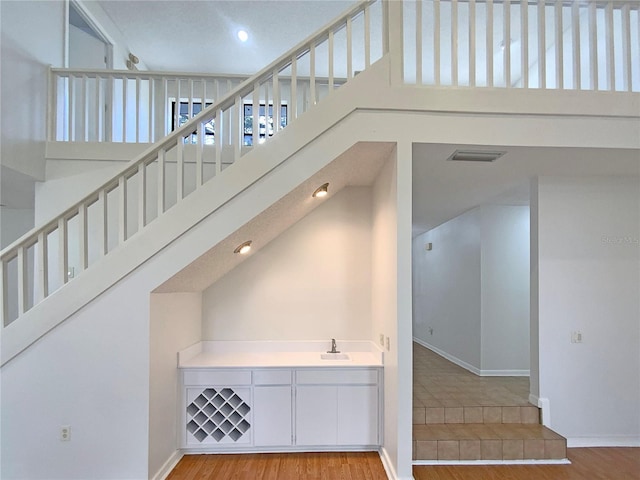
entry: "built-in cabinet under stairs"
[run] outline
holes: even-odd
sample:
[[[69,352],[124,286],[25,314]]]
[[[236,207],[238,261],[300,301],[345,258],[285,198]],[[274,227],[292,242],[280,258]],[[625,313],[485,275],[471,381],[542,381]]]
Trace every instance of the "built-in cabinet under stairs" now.
[[[528,402],[529,386],[529,377],[480,377],[456,365],[419,344],[414,343],[413,442],[413,458],[415,462],[498,460],[558,460],[566,458],[566,439],[540,424],[540,410]]]

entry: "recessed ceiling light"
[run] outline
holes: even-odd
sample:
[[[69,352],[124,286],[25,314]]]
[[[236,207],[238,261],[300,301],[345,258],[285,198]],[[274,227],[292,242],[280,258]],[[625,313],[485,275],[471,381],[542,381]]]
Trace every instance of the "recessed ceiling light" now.
[[[329,183],[325,183],[316,189],[312,195],[312,197],[318,198],[325,197],[328,193],[328,189]]]
[[[239,245],[235,248],[234,253],[243,255],[248,253],[250,251],[252,242],[253,241],[249,240]]]
[[[247,41],[249,37],[248,32],[245,30],[242,29],[237,32],[237,38],[243,43]]]

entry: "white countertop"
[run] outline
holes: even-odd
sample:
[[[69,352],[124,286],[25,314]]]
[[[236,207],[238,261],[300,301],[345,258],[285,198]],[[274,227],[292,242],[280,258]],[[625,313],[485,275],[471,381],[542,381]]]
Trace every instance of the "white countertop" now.
[[[330,349],[330,342],[320,341],[292,341],[288,342],[254,341],[210,341],[200,342],[178,353],[178,368],[227,368],[242,367],[247,368],[262,367],[383,367],[383,351],[372,342],[364,341],[343,341],[337,340],[337,349],[341,352],[349,355],[349,360],[326,360],[321,358],[321,354]]]

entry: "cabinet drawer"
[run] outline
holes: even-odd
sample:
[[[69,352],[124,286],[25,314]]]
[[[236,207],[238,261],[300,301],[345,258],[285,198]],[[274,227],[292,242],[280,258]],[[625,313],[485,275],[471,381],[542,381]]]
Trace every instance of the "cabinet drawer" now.
[[[241,371],[229,370],[186,370],[183,374],[184,385],[218,385],[222,386],[237,385],[251,385],[251,372],[242,370]]]
[[[329,370],[324,369],[322,370],[300,370],[296,371],[296,383],[299,384],[364,384],[378,384],[378,372],[374,369],[351,369]]]
[[[253,381],[255,385],[290,385],[292,378],[292,374],[291,370],[254,370],[253,375]]]

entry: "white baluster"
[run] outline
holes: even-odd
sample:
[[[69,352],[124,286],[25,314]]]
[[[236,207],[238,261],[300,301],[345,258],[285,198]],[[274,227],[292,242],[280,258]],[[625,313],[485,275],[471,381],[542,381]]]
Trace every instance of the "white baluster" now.
[[[274,126],[274,134],[278,132],[281,128],[281,95],[279,83],[278,73],[277,69],[274,69],[273,74],[273,115],[272,115]]]
[[[257,81],[254,85],[252,96],[252,145],[255,146],[259,143],[259,117],[260,97],[259,99],[260,91],[260,85]]]
[[[364,12],[364,34],[365,64],[365,68],[369,68],[371,61],[371,30],[370,7],[366,5]]]
[[[511,41],[510,4],[511,0],[505,0],[503,4],[503,65],[505,85],[506,89],[511,87]]]
[[[177,139],[176,150],[176,163],[177,161],[176,170],[176,202],[178,202],[184,198],[184,143],[185,138],[181,136]]]
[[[123,111],[122,132],[122,142],[125,143],[127,142],[127,123],[128,117],[127,113],[128,97],[128,79],[125,74],[122,80],[123,84],[122,113]]]
[[[81,81],[81,92],[80,96],[81,102],[80,101],[81,113],[80,120],[81,136],[80,141],[84,142],[88,142],[88,99],[87,76],[82,74]]]
[[[476,4],[475,0],[469,0],[469,71],[469,86],[475,87],[476,83]]]
[[[607,2],[605,8],[606,56],[607,80],[607,89],[611,91],[615,91],[615,66],[614,61],[615,59],[614,54],[613,9],[613,2]]]
[[[539,1],[537,10],[538,16],[538,66],[539,88],[543,89],[546,88],[546,31],[545,8],[546,0]]]
[[[139,180],[138,195],[138,231],[140,231],[146,226],[147,222],[146,214],[147,206],[146,195],[147,197],[147,166],[145,162],[141,162],[138,166],[138,176]]]
[[[441,63],[440,40],[441,19],[440,12],[440,0],[434,0],[433,4],[434,12],[434,29],[433,33],[434,55],[434,85],[439,86],[441,82],[441,71],[440,67]]]
[[[529,87],[529,39],[528,16],[528,11],[529,5],[528,0],[521,0],[520,6],[521,12],[521,69],[522,87],[526,89]]]
[[[454,86],[458,86],[458,4],[457,0],[451,0],[451,84]]]
[[[156,102],[155,87],[156,81],[152,76],[148,81],[149,97],[148,120],[148,143],[155,143],[155,122]]]
[[[216,114],[214,124],[214,133],[215,155],[215,169],[216,175],[220,174],[221,170],[222,154],[222,128],[223,112],[221,108],[216,109]]]
[[[494,53],[493,36],[493,24],[494,20],[493,5],[493,0],[487,0],[486,7],[486,16],[487,20],[486,33],[486,78],[487,86],[492,87],[494,83],[494,78],[493,57]]]
[[[26,247],[22,246],[17,248],[17,283],[18,305],[18,316],[23,315],[27,309],[28,301],[27,293],[28,295],[27,258]]]
[[[95,119],[95,125],[96,141],[99,142],[105,141],[104,134],[104,124],[105,106],[102,101],[102,93],[103,89],[102,82],[102,78],[96,74],[96,78]]]
[[[69,103],[68,122],[68,141],[74,142],[76,138],[75,129],[75,117],[76,103],[75,82],[75,78],[73,75],[69,75],[69,80],[68,78],[69,86],[69,97],[68,105]]]
[[[39,232],[38,237],[38,256],[37,260],[38,270],[38,295],[34,302],[37,303],[47,297],[49,293],[48,280],[48,236],[45,230]]]
[[[118,242],[119,245],[123,244],[127,239],[128,235],[127,228],[127,180],[125,175],[121,175],[118,180],[119,206]]]
[[[590,64],[590,68],[591,90],[598,90],[598,64],[597,41],[597,30],[596,7],[595,1],[591,1],[588,6],[589,28],[589,42]]]
[[[201,120],[197,123],[196,140],[197,138],[196,147],[196,189],[203,185],[203,159],[204,137],[205,133],[204,124]]]
[[[176,97],[175,106],[174,119],[173,130],[177,130],[180,125],[180,114],[181,92],[181,79],[177,77],[176,82]]]
[[[68,279],[68,239],[67,220],[64,216],[58,219],[57,233],[58,231],[58,264],[60,284],[61,286],[67,283]]]
[[[347,17],[346,26],[347,60],[347,79],[353,79],[353,49],[352,26],[352,21],[351,17]]]
[[[291,82],[290,89],[291,93],[290,106],[290,110],[288,113],[288,115],[291,120],[295,120],[297,117],[297,58],[294,56],[291,61]]]
[[[157,170],[158,177],[157,181],[158,185],[157,190],[157,215],[158,217],[164,213],[166,205],[165,202],[165,150],[161,149],[158,153],[158,163]]]
[[[623,73],[623,89],[626,91],[632,91],[632,80],[631,73],[632,71],[631,42],[630,8],[628,3],[622,7],[622,51]],[[639,11],[639,18],[640,16],[640,9]]]
[[[163,123],[163,127],[164,135],[167,135],[170,131],[170,120],[168,117],[170,111],[170,107],[168,95],[168,80],[165,76],[162,79],[162,86],[163,110],[162,117]]]
[[[141,80],[140,76],[136,76],[135,80],[136,84],[135,98],[136,108],[135,115],[136,113],[135,136],[135,142],[138,143],[140,142],[141,125]]]
[[[423,58],[422,45],[423,41],[422,36],[423,38],[422,13],[422,0],[418,0],[415,5],[416,5],[416,27],[416,63],[416,84],[421,86],[422,82],[422,73],[423,68],[422,66]]]
[[[88,266],[88,220],[87,215],[88,211],[87,204],[83,202],[78,208],[78,240],[79,262],[78,266],[80,271],[84,271]]]
[[[234,107],[232,111],[232,130],[231,132],[232,136],[234,157],[233,158],[234,163],[240,159],[241,153],[241,144],[243,136],[240,132],[243,132],[242,117],[242,97],[236,94]],[[266,105],[264,110],[267,110]]]
[[[556,89],[564,89],[564,74],[563,70],[564,66],[564,60],[563,51],[564,47],[563,42],[563,21],[562,17],[563,13],[563,9],[562,0],[556,0],[555,7],[554,23],[555,27],[555,51]]]
[[[573,2],[571,7],[572,11],[572,42],[573,50],[572,54],[573,68],[573,88],[577,90],[581,90],[581,78],[580,37],[580,19],[579,2]]]
[[[101,213],[102,221],[100,227],[100,237],[101,247],[99,251],[99,255],[102,256],[106,255],[108,252],[108,191],[105,189],[101,189],[98,194],[98,203],[101,209]]]
[[[329,76],[328,80],[329,84],[328,87],[331,92],[334,88],[334,34],[333,30],[329,32],[328,41],[328,72]]]
[[[310,80],[309,78],[310,85],[310,89],[311,105],[315,105],[317,100],[316,99],[316,85],[315,72],[316,68],[315,61],[315,43],[311,43],[309,52],[310,58]]]

